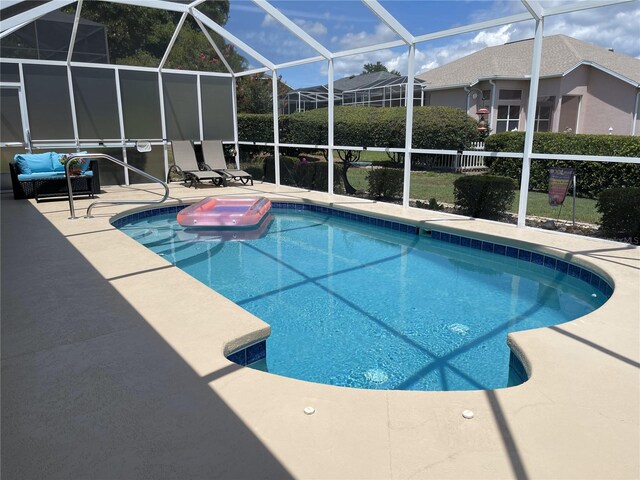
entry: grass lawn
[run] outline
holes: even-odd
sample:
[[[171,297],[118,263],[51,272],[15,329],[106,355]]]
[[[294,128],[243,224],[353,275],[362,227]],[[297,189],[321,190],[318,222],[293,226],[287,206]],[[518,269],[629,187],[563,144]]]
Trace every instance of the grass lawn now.
[[[453,182],[462,174],[430,172],[412,172],[410,198],[427,200],[434,197],[439,202],[454,204]],[[540,192],[529,192],[527,214],[558,219],[559,207],[551,207],[548,203],[548,194]],[[582,198],[576,198],[576,221],[595,224],[599,222],[600,216],[595,207],[596,201],[592,199]],[[368,186],[366,179],[368,168],[351,168],[348,172],[350,182],[357,190],[366,190]],[[560,212],[560,219],[571,220],[572,216],[572,198],[568,196]],[[519,191],[517,191],[510,212],[517,213],[519,197]]]
[[[361,154],[360,161],[391,161],[386,152],[372,151],[362,151]]]

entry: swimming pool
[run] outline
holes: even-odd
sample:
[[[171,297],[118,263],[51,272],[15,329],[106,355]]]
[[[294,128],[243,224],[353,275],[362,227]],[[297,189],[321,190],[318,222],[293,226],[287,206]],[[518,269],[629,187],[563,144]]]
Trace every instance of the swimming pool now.
[[[272,333],[266,344],[267,357],[252,365],[272,373],[315,382],[360,388],[422,390],[460,390],[498,388],[510,385],[510,351],[506,343],[506,333],[562,323],[587,314],[602,305],[611,293],[611,287],[601,278],[587,270],[538,253],[437,231],[422,235],[415,227],[319,207],[275,203],[270,220],[261,226],[261,237],[240,241],[229,236],[222,240],[204,232],[187,231],[176,223],[176,206],[119,219],[115,225],[144,245],[271,325]],[[264,344],[230,357],[242,364],[264,356]]]

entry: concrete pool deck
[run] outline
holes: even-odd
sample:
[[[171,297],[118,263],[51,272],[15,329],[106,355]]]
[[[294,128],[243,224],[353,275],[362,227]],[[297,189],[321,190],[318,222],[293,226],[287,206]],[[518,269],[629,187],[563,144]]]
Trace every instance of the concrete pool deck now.
[[[464,229],[472,236],[505,238],[524,245],[539,244],[544,250],[596,270],[615,283],[614,295],[604,306],[589,315],[558,326],[515,333],[508,338],[530,368],[531,380],[517,387],[490,391],[438,392],[367,391],[302,382],[236,366],[223,355],[268,335],[270,327],[112,227],[108,220],[133,206],[101,206],[94,209],[95,218],[68,220],[68,202],[14,201],[10,195],[2,195],[2,355],[2,392],[2,479],[59,478],[426,478],[640,478],[640,249],[629,245],[512,226],[358,199],[257,183],[253,186],[191,189],[172,184],[171,201],[193,202],[207,195],[265,194],[273,199],[303,201],[450,230]],[[99,199],[157,198],[161,189],[147,184],[128,187],[107,187]],[[77,213],[83,215],[91,200],[77,200]],[[471,421],[461,417],[466,408],[475,412]],[[304,415],[305,406],[315,407],[315,415]]]

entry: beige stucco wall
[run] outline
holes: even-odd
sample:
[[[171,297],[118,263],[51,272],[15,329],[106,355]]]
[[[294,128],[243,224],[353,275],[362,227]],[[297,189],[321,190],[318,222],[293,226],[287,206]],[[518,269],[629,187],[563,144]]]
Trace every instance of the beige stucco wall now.
[[[583,123],[581,133],[606,134],[609,128],[613,128],[612,133],[619,135],[630,135],[631,131],[637,89],[631,85],[595,68],[590,67],[588,86],[581,113]]]

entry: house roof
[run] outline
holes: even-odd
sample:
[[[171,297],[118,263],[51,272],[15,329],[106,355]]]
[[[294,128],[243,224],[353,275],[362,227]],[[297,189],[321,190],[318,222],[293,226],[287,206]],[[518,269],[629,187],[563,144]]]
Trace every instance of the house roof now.
[[[334,89],[339,91],[354,90],[364,88],[366,88],[369,84],[378,82],[381,80],[395,80],[399,78],[399,76],[388,72],[380,71],[381,72],[376,72],[350,76],[334,81]]]
[[[481,80],[499,78],[529,78],[531,70],[533,38],[497,46],[489,47],[432,70],[420,74],[415,77],[424,81],[427,89],[433,89],[473,85]],[[562,76],[581,64],[593,65],[622,77],[630,83],[640,85],[640,60],[623,54],[611,51],[565,35],[553,35],[543,39],[540,77]]]
[[[399,85],[407,82],[407,77],[387,72],[381,71],[379,72],[367,73],[358,75],[354,75],[334,81],[334,92],[339,93],[347,91],[360,90],[368,88],[379,87],[387,85]],[[306,87],[295,90],[290,93],[301,92],[316,92],[318,91],[327,92],[328,88],[326,84],[309,87]],[[420,79],[416,79],[416,83],[421,83]]]

